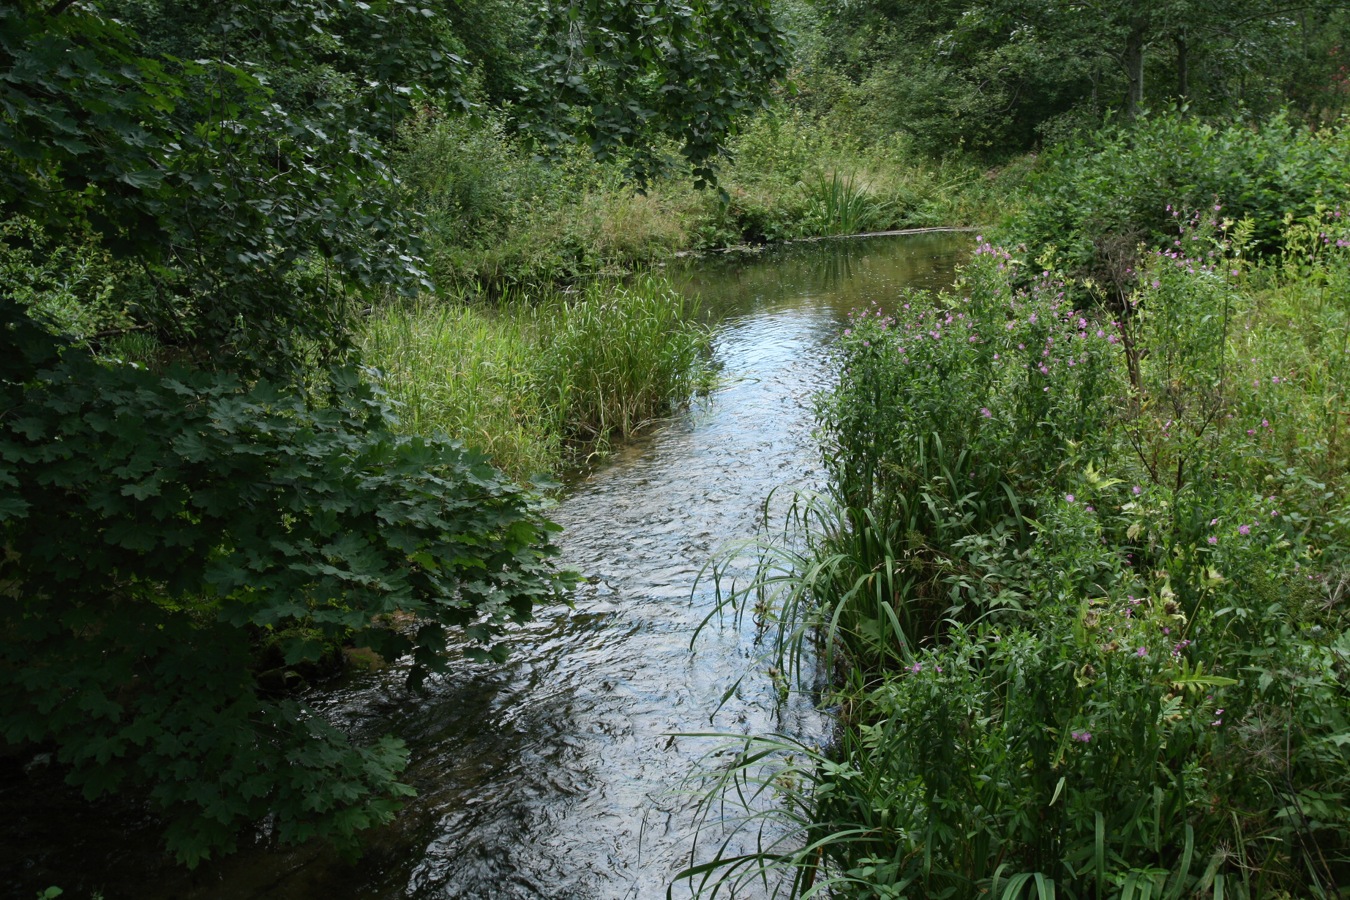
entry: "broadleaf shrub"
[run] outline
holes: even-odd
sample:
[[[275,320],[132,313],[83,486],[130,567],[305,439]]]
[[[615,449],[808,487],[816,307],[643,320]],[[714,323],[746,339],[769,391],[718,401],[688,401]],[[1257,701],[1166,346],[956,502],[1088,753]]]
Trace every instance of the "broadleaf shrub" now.
[[[469,656],[500,659],[502,630],[529,617],[536,603],[555,601],[567,579],[553,569],[552,530],[532,498],[479,456],[445,440],[395,436],[385,403],[351,370],[331,373],[335,402],[319,409],[292,390],[215,373],[173,368],[159,375],[133,365],[105,363],[42,332],[9,302],[0,326],[15,352],[0,362],[0,549],[0,667],[9,686],[0,702],[4,737],[12,743],[52,742],[71,779],[93,797],[121,787],[141,787],[170,822],[169,845],[188,864],[232,846],[241,827],[270,816],[275,837],[293,843],[319,834],[349,844],[360,829],[389,818],[407,789],[395,779],[407,756],[394,739],[359,748],[297,700],[269,696],[248,672],[255,637],[301,625],[329,641],[349,638],[392,659],[411,653],[413,683],[446,666],[448,628],[463,630]],[[287,665],[316,658],[322,646],[301,640],[286,645]]]
[[[1222,125],[1173,113],[1147,117],[1129,125],[1103,129],[1081,142],[1063,143],[1044,154],[1027,184],[1028,200],[997,238],[1007,247],[1020,247],[1029,259],[1077,278],[1090,278],[1110,293],[1132,289],[1139,248],[1169,245],[1176,235],[1170,211],[1207,209],[1219,202],[1226,218],[1252,220],[1254,249],[1261,254],[1279,250],[1289,219],[1297,219],[1346,199],[1350,183],[1350,134],[1341,125],[1314,129],[1279,114],[1263,122],[1234,121]]]

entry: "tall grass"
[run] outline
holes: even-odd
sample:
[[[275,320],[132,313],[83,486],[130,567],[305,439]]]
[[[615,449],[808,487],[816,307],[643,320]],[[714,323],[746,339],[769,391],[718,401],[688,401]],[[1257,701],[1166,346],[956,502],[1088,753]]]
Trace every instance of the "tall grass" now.
[[[359,338],[367,362],[383,373],[383,385],[400,407],[402,427],[415,434],[440,431],[488,453],[497,465],[521,478],[550,472],[670,413],[707,382],[711,333],[697,321],[697,305],[657,278],[643,276],[626,285],[596,281],[574,296],[552,291],[532,301],[519,294],[493,307],[429,298],[384,307],[366,322]]]
[[[494,310],[459,302],[426,297],[380,310],[363,325],[360,338],[365,360],[381,372],[384,388],[397,403],[401,426],[410,433],[428,434],[440,431],[487,453],[498,466],[520,478],[554,471],[562,460],[563,428],[559,410],[549,402],[539,367],[540,322],[537,312],[519,301]]]
[[[551,405],[558,411],[568,437],[586,444],[638,431],[653,420],[670,413],[673,401],[688,397],[706,384],[709,334],[696,323],[697,306],[660,279],[645,276],[621,287],[598,282],[591,284],[576,298],[563,296],[542,312],[539,372],[547,385]]]

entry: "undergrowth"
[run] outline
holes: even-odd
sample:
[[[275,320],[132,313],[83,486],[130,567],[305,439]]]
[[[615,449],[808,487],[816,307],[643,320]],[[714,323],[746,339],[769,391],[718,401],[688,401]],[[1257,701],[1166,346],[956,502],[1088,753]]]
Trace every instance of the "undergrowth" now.
[[[452,115],[427,115],[405,126],[395,161],[410,206],[424,216],[423,238],[430,271],[442,289],[504,294],[516,286],[540,287],[592,274],[629,272],[686,250],[933,225],[970,225],[990,221],[1006,209],[1017,170],[1007,179],[966,159],[936,159],[916,151],[906,138],[864,139],[785,104],[758,116],[731,142],[729,161],[721,165],[718,190],[695,190],[687,173],[676,167],[640,189],[627,180],[620,163],[600,164],[582,147],[550,159],[539,158],[512,135],[504,118],[483,120]]]
[[[835,682],[826,702],[839,711],[838,743],[825,752],[780,735],[743,739],[728,762],[703,772],[709,817],[756,797],[741,829],[762,837],[756,853],[730,856],[711,848],[681,875],[704,895],[731,894],[753,880],[787,897],[1027,898],[1342,897],[1350,885],[1350,644],[1345,601],[1350,578],[1346,372],[1350,335],[1350,236],[1339,207],[1312,202],[1276,216],[1277,233],[1259,210],[1235,222],[1219,199],[1200,206],[1163,208],[1165,240],[1137,242],[1114,296],[1094,291],[1088,274],[1037,245],[1007,249],[985,241],[953,291],[856,313],[838,348],[839,385],[821,398],[818,412],[828,492],[798,501],[790,540],[761,547],[759,579],[724,599],[765,626],[774,672],[797,676],[811,659],[823,660]],[[776,813],[763,812],[764,794],[780,799]]]

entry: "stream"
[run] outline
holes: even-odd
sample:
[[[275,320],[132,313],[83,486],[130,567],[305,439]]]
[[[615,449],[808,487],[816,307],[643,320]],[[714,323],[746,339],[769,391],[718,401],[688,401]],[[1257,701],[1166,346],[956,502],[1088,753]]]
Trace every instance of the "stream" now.
[[[715,606],[713,584],[699,572],[725,546],[755,536],[765,500],[775,488],[818,488],[819,466],[812,431],[812,396],[831,380],[828,346],[852,309],[894,300],[905,287],[944,287],[971,244],[968,234],[938,233],[805,244],[672,266],[668,272],[683,289],[699,294],[716,331],[720,386],[686,413],[655,426],[569,485],[551,514],[562,526],[563,563],[584,574],[572,607],[545,608],[515,635],[506,665],[461,662],[419,696],[403,688],[399,668],[347,677],[307,698],[338,723],[362,738],[391,732],[408,742],[413,762],[403,778],[419,791],[393,824],[373,834],[363,859],[349,863],[313,847],[270,852],[252,848],[192,873],[164,866],[149,823],[111,811],[107,820],[82,820],[73,800],[33,816],[23,842],[0,857],[0,894],[29,884],[36,870],[77,898],[100,890],[105,900],[169,898],[584,898],[594,900],[663,898],[674,875],[690,863],[698,800],[681,783],[719,741],[678,735],[714,731],[728,734],[787,733],[817,744],[828,740],[828,723],[804,696],[780,705],[758,654],[752,622],[713,621],[690,650],[691,637]],[[718,709],[725,692],[743,675],[738,690]],[[682,882],[672,896],[690,896]]]

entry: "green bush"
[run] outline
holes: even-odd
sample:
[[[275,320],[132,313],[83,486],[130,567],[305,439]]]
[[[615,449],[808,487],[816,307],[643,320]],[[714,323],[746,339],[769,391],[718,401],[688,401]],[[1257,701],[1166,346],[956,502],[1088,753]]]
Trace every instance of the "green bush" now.
[[[1279,114],[1266,121],[1216,124],[1174,113],[1143,118],[1129,126],[1106,127],[1084,142],[1065,143],[1045,153],[1028,182],[1028,200],[999,237],[1006,246],[1020,246],[1029,259],[1077,278],[1090,277],[1113,298],[1132,289],[1140,245],[1155,249],[1176,239],[1172,212],[1219,207],[1224,218],[1253,221],[1253,248],[1260,253],[1277,252],[1287,223],[1344,200],[1350,190],[1350,142],[1344,127],[1310,128]]]
[[[0,701],[4,740],[15,745],[51,742],[71,781],[91,798],[124,788],[141,789],[168,823],[167,844],[188,865],[234,848],[240,829],[268,818],[272,835],[287,844],[322,835],[351,848],[360,830],[390,819],[409,789],[396,780],[407,754],[394,738],[358,746],[299,700],[262,691],[250,671],[257,636],[291,634],[279,644],[285,666],[320,660],[328,644],[351,637],[390,659],[413,654],[412,683],[444,667],[449,628],[463,632],[472,658],[502,659],[504,627],[530,618],[534,604],[556,600],[567,579],[553,570],[552,530],[531,496],[457,443],[393,435],[386,406],[351,370],[331,373],[329,406],[317,409],[294,389],[176,367],[158,375],[138,366],[103,362],[38,330],[13,304],[5,304],[0,325],[15,352],[0,359],[0,403],[7,426],[0,433],[0,667],[8,687]],[[397,627],[394,613],[409,616],[415,627]]]
[[[546,286],[578,276],[614,268],[626,271],[690,245],[689,218],[700,207],[697,192],[678,176],[662,182],[660,189],[640,195],[626,179],[619,163],[600,164],[581,148],[545,161],[509,134],[501,118],[478,119],[460,115],[435,115],[413,120],[403,131],[395,166],[404,182],[408,204],[424,217],[423,235],[430,272],[444,291],[465,288],[502,292],[513,286]]]
[[[545,310],[538,372],[569,438],[591,444],[634,432],[683,403],[704,384],[711,344],[709,332],[697,323],[697,306],[660,279],[644,277],[629,285],[611,286],[602,282],[590,284],[578,298],[562,296],[553,308]]]

